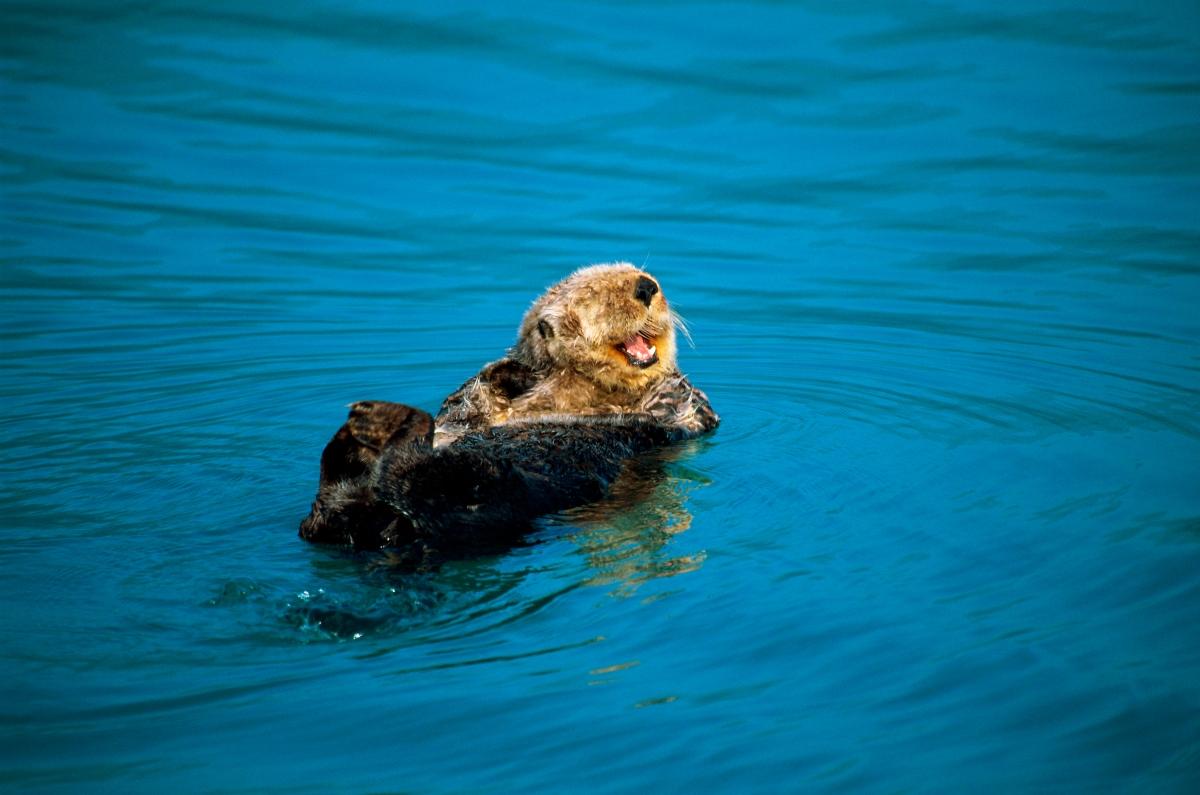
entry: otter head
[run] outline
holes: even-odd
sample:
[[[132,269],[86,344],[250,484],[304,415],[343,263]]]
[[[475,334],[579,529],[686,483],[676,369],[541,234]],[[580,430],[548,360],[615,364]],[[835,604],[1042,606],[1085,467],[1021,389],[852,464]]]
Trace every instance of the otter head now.
[[[627,262],[584,267],[547,290],[532,306],[523,318],[513,355],[539,372],[570,370],[606,389],[638,393],[676,369],[674,319],[656,279]]]

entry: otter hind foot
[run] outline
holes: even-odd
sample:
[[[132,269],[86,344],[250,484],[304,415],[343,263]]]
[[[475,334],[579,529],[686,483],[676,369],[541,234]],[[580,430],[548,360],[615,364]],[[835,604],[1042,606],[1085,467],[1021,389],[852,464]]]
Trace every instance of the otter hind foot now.
[[[360,401],[350,405],[348,419],[326,446],[321,456],[320,482],[321,486],[370,476],[378,462],[380,453],[389,446],[407,444],[420,447],[432,445],[433,419],[427,412],[402,404],[379,401]]]
[[[350,544],[360,547],[377,547],[382,545],[381,539],[405,535],[408,523],[376,498],[370,485],[382,453],[391,448],[428,449],[432,446],[433,418],[426,412],[406,405],[381,401],[360,401],[350,405],[348,419],[333,436],[322,452],[318,492],[309,514],[300,524],[299,535],[307,540],[321,543]]]

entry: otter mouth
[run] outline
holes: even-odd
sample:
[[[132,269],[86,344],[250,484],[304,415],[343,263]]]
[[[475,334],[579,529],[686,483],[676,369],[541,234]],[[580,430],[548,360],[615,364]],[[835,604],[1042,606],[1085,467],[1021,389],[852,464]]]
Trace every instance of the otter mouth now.
[[[645,333],[640,332],[615,345],[617,350],[624,354],[630,364],[635,367],[644,368],[651,366],[659,361],[656,347]]]

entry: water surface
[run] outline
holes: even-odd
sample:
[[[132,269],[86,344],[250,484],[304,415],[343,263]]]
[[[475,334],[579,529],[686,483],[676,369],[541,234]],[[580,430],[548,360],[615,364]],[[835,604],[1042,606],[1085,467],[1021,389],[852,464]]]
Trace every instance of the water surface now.
[[[458,4],[402,9],[386,3],[5,3],[0,11],[3,470],[0,533],[0,782],[15,791],[208,792],[823,791],[1196,792],[1200,767],[1200,322],[1200,14],[1193,3],[1040,3]],[[511,343],[522,311],[543,287],[581,264],[622,259],[646,265],[689,322],[696,345],[680,361],[725,419],[718,433],[685,449],[650,495],[618,510],[584,510],[546,522],[527,547],[426,573],[396,572],[384,558],[306,545],[294,535],[314,491],[320,450],[354,399],[394,399],[428,409]]]

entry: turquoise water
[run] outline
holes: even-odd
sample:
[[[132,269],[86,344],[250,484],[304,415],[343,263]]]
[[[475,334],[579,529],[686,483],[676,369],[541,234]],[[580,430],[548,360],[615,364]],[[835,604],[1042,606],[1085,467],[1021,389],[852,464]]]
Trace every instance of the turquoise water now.
[[[0,18],[3,468],[0,534],[0,785],[10,791],[235,792],[1196,792],[1200,781],[1200,11],[1194,3],[461,4],[457,5],[206,3],[3,3]],[[305,545],[295,534],[315,489],[319,451],[354,399],[389,399],[436,410],[441,398],[510,344],[522,311],[544,286],[582,264],[619,258],[645,264],[692,326],[681,364],[724,417],[718,433],[688,448],[649,497],[620,511],[584,511],[547,521],[528,546],[421,574],[398,572],[379,557]]]

